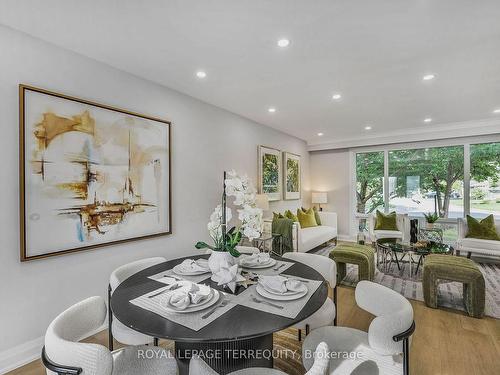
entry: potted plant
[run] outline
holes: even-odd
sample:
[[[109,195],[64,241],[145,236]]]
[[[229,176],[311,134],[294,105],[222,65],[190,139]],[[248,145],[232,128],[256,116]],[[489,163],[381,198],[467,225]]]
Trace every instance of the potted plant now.
[[[424,214],[425,219],[427,223],[427,227],[428,229],[432,229],[434,227],[434,223],[438,221],[439,217],[440,216],[436,213],[429,213],[431,212]]]
[[[207,227],[214,244],[210,245],[204,242],[199,242],[194,246],[198,249],[211,249],[212,251],[208,264],[212,274],[219,272],[221,267],[234,265],[240,254],[236,248],[244,234],[250,240],[257,238],[261,235],[263,223],[262,219],[263,211],[256,207],[256,190],[252,185],[250,179],[246,176],[240,176],[234,171],[227,172],[229,173],[224,172],[224,178],[222,200],[222,204],[218,205],[210,216],[210,220]],[[227,197],[234,197],[233,205],[240,208],[237,209],[239,222],[228,231],[227,226],[232,219],[232,213],[231,209],[227,207]]]

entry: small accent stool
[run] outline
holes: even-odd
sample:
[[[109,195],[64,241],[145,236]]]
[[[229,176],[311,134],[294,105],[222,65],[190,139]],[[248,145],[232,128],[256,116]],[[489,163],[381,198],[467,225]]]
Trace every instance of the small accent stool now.
[[[374,250],[369,246],[357,244],[353,243],[354,244],[342,244],[338,246],[330,252],[329,257],[335,261],[337,265],[337,283],[339,283],[346,277],[346,264],[354,264],[358,265],[358,281],[364,280],[373,281],[375,271]]]
[[[481,272],[475,263],[471,259],[455,256],[450,256],[434,254],[430,254],[424,259],[423,278],[423,289],[424,299],[427,306],[433,308],[437,308],[438,279],[463,283],[464,305],[469,316],[480,318],[484,317],[485,297],[485,281]]]

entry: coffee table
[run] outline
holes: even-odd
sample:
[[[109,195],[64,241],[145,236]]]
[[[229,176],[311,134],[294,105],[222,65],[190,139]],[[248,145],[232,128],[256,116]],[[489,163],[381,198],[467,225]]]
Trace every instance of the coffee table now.
[[[409,243],[404,243],[398,239],[389,240],[385,239],[377,243],[378,249],[382,251],[384,255],[383,257],[384,267],[385,271],[389,267],[393,260],[393,258],[399,270],[401,269],[400,262],[406,261],[409,262],[410,270],[410,276],[417,275],[419,269],[426,255],[433,254],[453,254],[454,250],[452,246],[442,243],[432,242],[411,244]],[[387,254],[389,254],[391,259],[387,265]],[[415,272],[413,274],[413,265],[416,264]]]

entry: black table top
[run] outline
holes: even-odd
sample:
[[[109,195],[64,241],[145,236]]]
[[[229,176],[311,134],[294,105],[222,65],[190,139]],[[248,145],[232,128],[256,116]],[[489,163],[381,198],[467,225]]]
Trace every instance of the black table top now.
[[[304,278],[323,281],[322,285],[315,292],[295,319],[279,316],[240,305],[237,305],[217,319],[198,331],[192,330],[132,304],[128,301],[166,285],[147,277],[170,269],[187,258],[195,259],[202,258],[208,258],[208,254],[175,259],[153,266],[131,276],[118,286],[111,297],[111,308],[116,319],[128,327],[135,330],[154,337],[169,339],[182,342],[215,342],[248,339],[273,333],[293,325],[308,317],[318,310],[324,303],[328,294],[328,290],[326,282],[320,274],[312,268],[298,262],[294,262],[288,259],[282,260],[295,263],[285,273],[291,275]],[[208,279],[211,274],[207,274]]]

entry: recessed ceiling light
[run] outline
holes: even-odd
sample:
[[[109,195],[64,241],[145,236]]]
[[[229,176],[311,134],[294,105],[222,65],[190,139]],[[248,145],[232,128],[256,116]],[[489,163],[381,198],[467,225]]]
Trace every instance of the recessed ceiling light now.
[[[432,122],[432,118],[425,118],[424,121],[426,123],[428,123]]]
[[[321,137],[322,135],[323,137],[324,133],[320,132],[316,134]]]
[[[342,97],[342,95],[338,93],[336,95],[335,93],[332,97],[333,100],[340,100]]]
[[[271,106],[268,110],[269,113],[275,113],[276,112],[276,108],[272,107]]]
[[[206,77],[207,73],[206,75],[206,72],[202,71],[197,71],[196,74],[197,77],[202,79]]]
[[[363,129],[367,130],[371,130],[372,128],[372,126],[368,126],[370,125],[364,127],[366,128]]]
[[[500,108],[493,110],[493,113],[497,114],[500,113]]]
[[[289,46],[290,42],[290,40],[288,39],[280,39],[279,41],[278,39],[277,45],[282,48],[284,48],[288,46]]]
[[[434,74],[430,73],[432,74],[427,74],[422,77],[423,80],[425,81],[429,81],[434,79],[435,78],[435,74]]]

